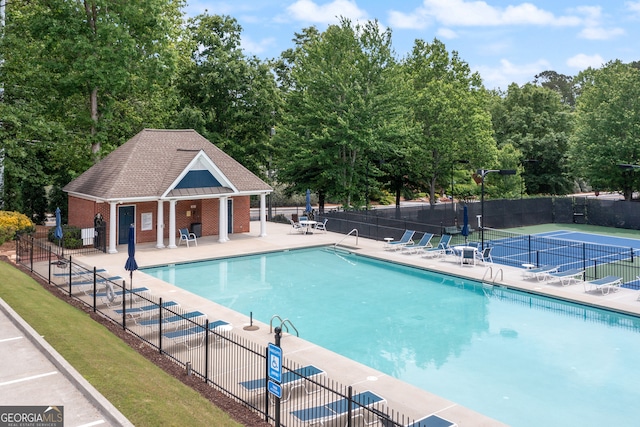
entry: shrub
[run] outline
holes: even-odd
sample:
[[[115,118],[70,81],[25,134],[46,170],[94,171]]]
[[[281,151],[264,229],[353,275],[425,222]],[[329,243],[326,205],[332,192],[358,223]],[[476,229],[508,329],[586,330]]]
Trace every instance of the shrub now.
[[[0,245],[10,240],[14,240],[17,233],[27,233],[35,231],[35,227],[32,221],[25,215],[19,212],[7,211],[0,211]]]
[[[81,229],[73,226],[64,225],[62,226],[63,232],[63,243],[64,248],[69,249],[77,249],[83,247],[83,241],[81,237]],[[55,237],[55,226],[48,230],[48,240],[53,243],[58,244],[57,240]]]

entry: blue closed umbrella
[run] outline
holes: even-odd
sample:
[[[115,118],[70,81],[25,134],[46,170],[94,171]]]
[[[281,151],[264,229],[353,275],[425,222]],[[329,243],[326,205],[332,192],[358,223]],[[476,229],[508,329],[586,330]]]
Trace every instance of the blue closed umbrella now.
[[[469,228],[468,209],[469,208],[465,205],[463,209],[463,226],[461,232],[461,233],[465,238],[465,244],[468,242]]]
[[[54,236],[57,240],[58,238],[58,244],[60,248],[61,246],[61,241],[63,237],[63,233],[61,221],[61,213],[59,207],[57,207],[55,213],[56,224],[54,232]],[[63,254],[63,247],[62,249],[62,256]]]
[[[132,282],[132,277],[133,271],[137,270],[138,266],[135,257],[135,229],[133,224],[131,224],[129,229],[128,238],[128,256],[127,260],[125,264],[125,270],[130,272],[130,289],[133,289]]]
[[[311,202],[311,194],[309,189],[307,189],[306,192],[306,211],[307,213],[311,213],[312,209]]]

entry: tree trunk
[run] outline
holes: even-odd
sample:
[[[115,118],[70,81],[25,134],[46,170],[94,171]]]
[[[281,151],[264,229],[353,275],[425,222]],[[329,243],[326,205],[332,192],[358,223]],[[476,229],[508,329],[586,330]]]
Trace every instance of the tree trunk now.
[[[91,149],[95,162],[99,161],[99,154],[101,146],[100,142],[94,139],[97,132],[98,116],[98,89],[94,88],[91,93],[90,98],[91,120],[92,120],[91,127],[92,144]]]

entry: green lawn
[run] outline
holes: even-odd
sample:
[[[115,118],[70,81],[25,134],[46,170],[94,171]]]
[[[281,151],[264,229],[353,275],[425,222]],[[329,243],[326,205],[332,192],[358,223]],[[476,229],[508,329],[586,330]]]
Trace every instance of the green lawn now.
[[[89,315],[54,296],[37,282],[9,264],[0,261],[0,296],[40,334],[82,375],[129,419],[135,426],[240,426],[225,413],[194,390],[168,374],[132,349],[102,325],[91,319]]]

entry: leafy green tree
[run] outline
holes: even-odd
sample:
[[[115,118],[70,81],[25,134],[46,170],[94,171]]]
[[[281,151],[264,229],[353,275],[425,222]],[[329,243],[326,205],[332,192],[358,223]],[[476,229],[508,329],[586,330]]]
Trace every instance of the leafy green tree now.
[[[638,190],[640,182],[638,175],[618,166],[620,164],[638,165],[640,161],[640,70],[629,64],[625,64],[619,61],[613,61],[596,70],[589,69],[577,76],[582,83],[582,92],[577,102],[576,113],[576,126],[571,141],[571,162],[577,175],[585,179],[597,190],[623,190],[626,201],[631,199],[634,190]]]
[[[416,39],[412,52],[403,64],[404,68],[412,87],[413,95],[411,105],[415,121],[420,128],[420,134],[416,143],[412,148],[411,159],[421,169],[417,177],[429,191],[431,205],[436,203],[436,189],[447,188],[451,171],[459,160],[468,160],[470,169],[479,164],[486,168],[495,164],[497,151],[492,135],[491,120],[487,107],[488,96],[477,73],[471,73],[469,66],[459,58],[457,52],[449,53],[443,43],[436,39],[430,44]]]
[[[561,96],[561,100],[565,105],[569,105],[574,109],[577,95],[577,92],[573,81],[573,77],[558,73],[554,71],[548,70],[536,75],[533,83],[556,92]]]
[[[381,31],[376,21],[355,25],[343,18],[340,25],[332,25],[321,35],[314,29],[308,29],[298,36],[296,49],[285,52],[281,60],[279,70],[280,81],[285,82],[285,108],[276,138],[280,151],[278,158],[278,180],[290,184],[290,191],[302,192],[308,187],[319,193],[321,210],[325,197],[340,199],[345,207],[362,206],[367,203],[367,195],[377,183],[376,178],[384,174],[379,165],[389,164],[390,156],[407,134],[406,92],[399,77],[391,48],[391,31]]]
[[[559,95],[555,91],[528,83],[521,87],[515,84],[509,86],[506,96],[494,96],[491,105],[492,118],[495,137],[499,148],[509,144],[519,150],[526,190],[531,194],[565,194],[572,189],[572,182],[569,178],[567,159],[569,140],[572,130],[572,114],[569,106],[562,103]]]
[[[246,58],[240,46],[241,28],[233,17],[203,14],[189,20],[186,45],[190,61],[183,63],[179,74],[178,85],[182,102],[173,126],[192,128],[198,131],[230,155],[238,160],[255,173],[264,173],[271,154],[271,131],[281,108],[281,98],[269,63],[264,63],[254,57]]]

